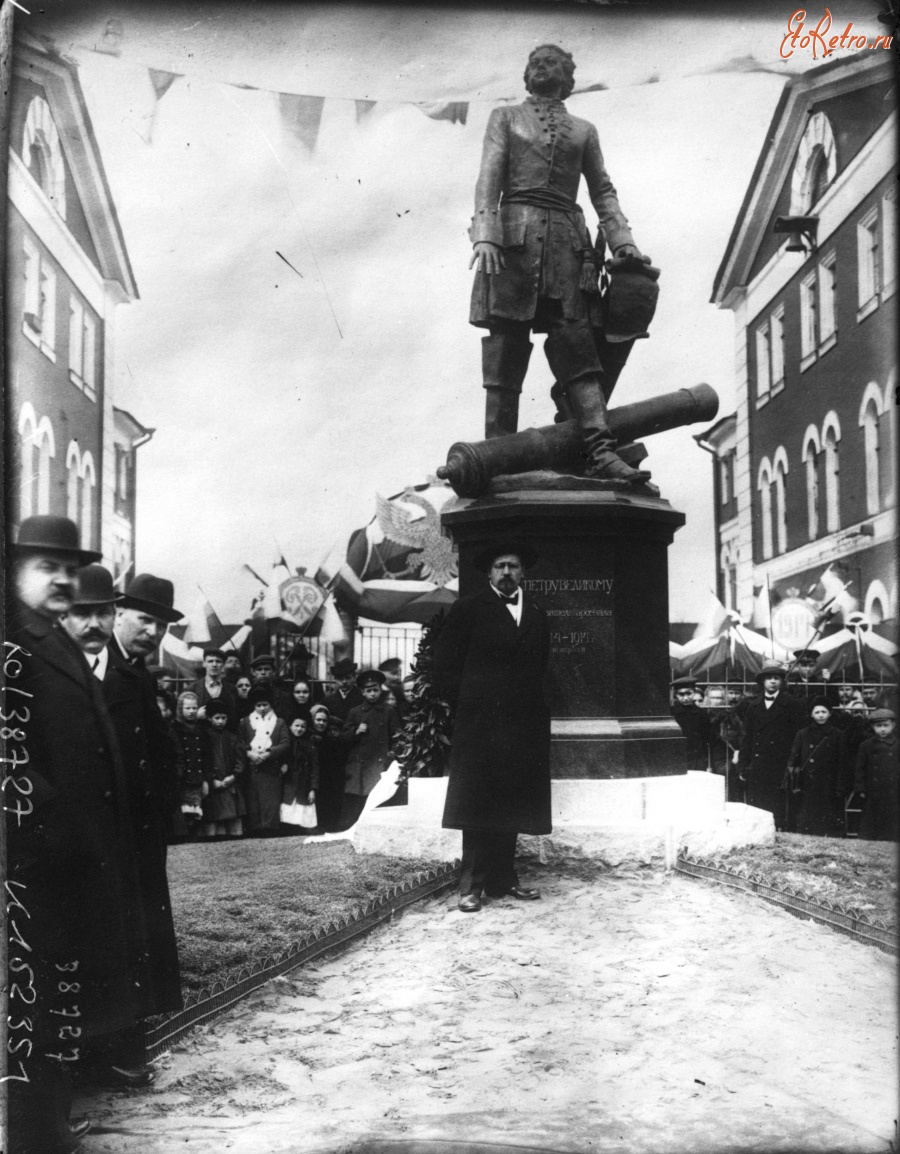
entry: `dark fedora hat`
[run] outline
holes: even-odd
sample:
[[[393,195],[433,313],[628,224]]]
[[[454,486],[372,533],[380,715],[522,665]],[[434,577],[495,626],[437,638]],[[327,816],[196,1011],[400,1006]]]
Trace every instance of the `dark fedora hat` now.
[[[136,610],[170,623],[178,621],[183,617],[182,613],[173,607],[174,595],[174,586],[171,581],[148,574],[138,574],[133,578],[126,591],[121,607]]]
[[[493,563],[497,557],[510,554],[518,556],[523,569],[527,569],[534,565],[538,557],[537,551],[523,540],[512,538],[501,538],[487,544],[476,553],[473,560],[475,566],[480,572],[488,573]]]
[[[72,520],[61,516],[42,514],[25,518],[19,526],[16,542],[13,547],[16,553],[38,552],[59,554],[74,557],[80,565],[85,566],[100,560],[102,556],[101,552],[81,549],[78,527]]]
[[[341,678],[357,673],[358,665],[349,658],[343,658],[332,665],[331,670],[335,677]]]
[[[107,569],[100,565],[92,564],[80,569],[76,576],[76,590],[72,606],[86,605],[114,604],[123,601],[123,595],[115,589],[111,575]]]

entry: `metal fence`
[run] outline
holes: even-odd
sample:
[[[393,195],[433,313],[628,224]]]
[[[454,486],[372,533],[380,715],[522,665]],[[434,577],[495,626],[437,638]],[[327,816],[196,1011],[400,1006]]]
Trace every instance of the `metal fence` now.
[[[423,627],[419,625],[383,625],[366,623],[357,626],[354,648],[354,659],[361,668],[377,668],[383,662],[391,658],[400,658],[403,676],[409,673],[419,645]]]

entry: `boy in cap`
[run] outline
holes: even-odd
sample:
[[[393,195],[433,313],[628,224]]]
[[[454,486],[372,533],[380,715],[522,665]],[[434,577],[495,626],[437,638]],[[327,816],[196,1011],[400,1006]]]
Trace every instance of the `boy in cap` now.
[[[267,691],[269,704],[275,715],[286,722],[291,715],[293,703],[289,694],[277,687],[276,682],[276,659],[270,654],[258,654],[250,663],[251,675],[253,680],[254,688],[263,688]]]
[[[210,719],[209,707],[213,702],[225,706],[229,729],[235,729],[237,722],[237,705],[236,692],[231,684],[224,679],[224,666],[226,655],[220,648],[211,647],[204,650],[203,659],[204,676],[189,684],[186,689],[196,694],[199,702],[198,719]]]
[[[684,677],[676,680],[673,684],[675,701],[672,707],[672,714],[686,739],[685,755],[688,769],[706,771],[709,765],[710,722],[708,714],[695,702],[696,679]]]
[[[349,658],[342,658],[331,667],[331,673],[337,684],[336,688],[325,695],[324,702],[328,709],[331,717],[345,721],[351,709],[362,704],[364,699],[355,681],[358,666]]]
[[[895,730],[896,716],[892,709],[875,709],[869,720],[874,734],[860,744],[856,762],[855,787],[863,802],[863,812],[858,835],[863,838],[896,841],[900,840],[900,815],[898,811],[898,742]]]
[[[401,728],[396,710],[384,700],[383,689],[386,676],[379,670],[363,670],[355,679],[364,702],[350,709],[343,726],[342,739],[349,750],[345,771],[344,806],[342,825],[345,829],[354,824],[364,808],[366,798],[394,757],[393,746]]]

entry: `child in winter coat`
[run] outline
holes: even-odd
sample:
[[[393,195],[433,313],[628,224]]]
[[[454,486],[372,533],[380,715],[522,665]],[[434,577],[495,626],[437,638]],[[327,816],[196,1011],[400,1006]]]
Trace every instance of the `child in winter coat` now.
[[[211,748],[206,727],[198,720],[199,702],[197,695],[191,692],[182,692],[177,699],[177,715],[172,727],[175,746],[180,798],[179,807],[182,822],[180,830],[176,821],[176,834],[184,837],[192,834],[203,817],[202,802],[208,791],[208,780],[212,764]]]
[[[281,823],[289,827],[286,832],[296,833],[302,830],[309,832],[316,828],[315,803],[319,782],[319,772],[317,752],[307,733],[308,723],[304,716],[296,716],[290,724],[291,742],[288,761],[288,771],[284,777],[281,810]]]
[[[889,709],[875,709],[869,719],[875,734],[862,742],[857,755],[855,787],[863,802],[863,811],[858,834],[861,838],[896,841],[900,840],[900,816],[898,808],[898,778],[900,771],[898,760],[898,739],[895,731],[896,717],[894,711]]]
[[[205,837],[225,836],[240,837],[243,832],[243,816],[247,812],[240,781],[243,765],[237,735],[229,730],[229,709],[227,701],[220,702],[213,700],[207,704],[208,733],[211,751],[212,766],[208,782],[209,792],[203,803],[203,816],[204,822],[201,833]]]

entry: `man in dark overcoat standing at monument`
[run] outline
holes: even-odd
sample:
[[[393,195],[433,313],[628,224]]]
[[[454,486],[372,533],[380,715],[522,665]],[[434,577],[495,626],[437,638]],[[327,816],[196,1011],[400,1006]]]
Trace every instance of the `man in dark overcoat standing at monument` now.
[[[545,614],[522,590],[523,573],[536,559],[533,549],[520,541],[498,541],[477,555],[475,565],[488,575],[490,584],[484,591],[455,603],[436,642],[434,665],[436,687],[454,711],[454,725],[443,827],[463,830],[462,866],[459,908],[467,913],[480,910],[482,892],[493,898],[509,895],[526,901],[540,897],[539,891],[520,886],[515,867],[517,833],[544,834],[551,832],[550,743],[550,712],[544,698],[543,681],[549,659],[549,630]]]
[[[175,607],[173,582],[148,574],[136,575],[117,607],[114,634],[107,648],[107,666],[101,678],[107,706],[116,729],[128,781],[146,929],[149,980],[146,998],[147,1016],[176,1011],[182,1007],[179,962],[166,871],[169,823],[178,795],[175,748],[159,713],[154,680],[144,662],[159,644],[170,625],[183,617]],[[142,1026],[120,1034],[109,1054],[117,1080],[129,1086],[147,1085],[155,1076],[143,1057]]]
[[[142,926],[127,782],[101,688],[80,648],[57,622],[71,608],[76,568],[99,559],[100,553],[80,549],[76,524],[62,516],[40,515],[23,520],[13,550],[13,579],[6,648],[7,678],[13,677],[13,659],[22,665],[14,683],[29,711],[19,710],[26,762],[12,771],[23,787],[7,794],[10,923],[27,945],[26,951],[11,933],[10,957],[17,989],[10,992],[10,1020],[29,1020],[28,1049],[17,1050],[29,1082],[10,1081],[11,1149],[46,1154],[75,1149],[84,1130],[67,1122],[71,1103],[70,1071],[82,1061],[85,1045],[133,1025],[146,1013],[143,991],[147,980],[137,944]],[[14,796],[29,803],[20,814],[13,809]],[[18,1059],[9,1074],[19,1075]]]
[[[739,753],[738,765],[740,777],[746,782],[746,803],[773,813],[776,829],[783,830],[787,821],[786,808],[787,792],[782,788],[795,735],[808,721],[806,703],[790,694],[785,687],[786,671],[780,664],[766,664],[755,678],[763,690],[762,696],[748,706],[744,715],[744,731]]]
[[[710,720],[707,711],[696,704],[694,694],[697,684],[696,679],[684,677],[675,681],[673,685],[675,701],[672,707],[672,714],[681,729],[686,741],[685,757],[688,769],[703,771],[709,769]]]

